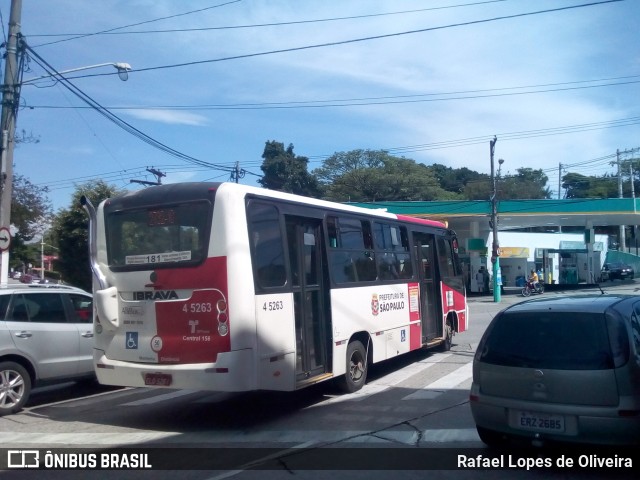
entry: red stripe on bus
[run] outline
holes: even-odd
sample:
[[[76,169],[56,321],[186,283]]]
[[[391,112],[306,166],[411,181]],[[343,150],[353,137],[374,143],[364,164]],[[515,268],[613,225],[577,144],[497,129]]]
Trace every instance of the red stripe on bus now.
[[[398,220],[399,220],[416,224],[423,225],[431,226],[441,228],[446,228],[446,224],[442,222],[438,221],[425,219],[406,215],[398,214],[396,216]]]

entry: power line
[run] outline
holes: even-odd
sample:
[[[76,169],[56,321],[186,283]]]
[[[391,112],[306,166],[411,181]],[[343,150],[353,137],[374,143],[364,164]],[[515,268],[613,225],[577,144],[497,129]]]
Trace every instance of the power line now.
[[[362,106],[460,100],[544,93],[640,83],[640,75],[625,76],[609,78],[524,86],[508,87],[451,92],[356,98],[325,100],[309,100],[277,102],[226,104],[182,105],[110,106],[110,110],[153,110],[157,109],[168,110],[246,110],[279,109],[316,108]],[[91,108],[89,107],[78,107],[46,105],[28,105],[28,108],[55,109],[82,108]],[[89,74],[70,77],[66,77],[69,80],[92,77],[97,75]],[[526,88],[537,89],[529,91],[518,92],[498,93],[507,90],[521,90]],[[576,85],[597,82],[610,82],[593,85]],[[575,85],[570,87],[559,87],[562,85]],[[545,88],[552,86],[559,88]],[[117,73],[108,73],[112,76]]]
[[[197,165],[204,166],[229,172],[230,168],[201,160],[178,151],[149,136],[111,112],[90,97],[59,73],[31,48],[23,41],[23,45],[25,49],[36,62],[50,74],[55,78],[66,88],[84,102],[108,120],[145,143],[166,153],[190,163]]]
[[[597,122],[533,130],[502,133],[497,134],[501,139],[501,141],[511,141],[544,136],[559,135],[609,128],[614,128],[639,124],[640,122],[640,117],[631,117],[624,119],[620,119],[602,122]],[[460,147],[486,143],[488,135],[467,138],[412,145],[407,146],[383,148],[383,150],[391,154],[401,154],[439,149]],[[320,160],[331,157],[334,154],[326,154],[322,155],[308,156],[310,160]]]
[[[512,19],[557,12],[623,1],[624,0],[602,0],[600,1],[563,7],[509,15],[499,16],[486,19],[468,21],[435,27],[431,27],[387,34],[376,35],[352,39],[295,47],[224,57],[213,59],[193,61],[169,65],[141,68],[136,69],[137,73],[166,69],[220,62],[234,60],[252,58],[262,56],[285,53],[296,52],[325,47],[344,45],[421,33],[429,32],[458,27],[467,26]]]
[[[77,38],[83,38],[87,36],[104,35],[156,34],[161,33],[182,33],[208,31],[261,28],[267,27],[299,25],[371,18],[389,16],[419,13],[430,11],[443,10],[463,7],[476,6],[487,4],[504,2],[509,0],[487,0],[476,2],[463,4],[408,10],[348,16],[283,22],[237,25],[213,27],[189,28],[154,30],[131,31],[121,32],[115,31],[155,21],[173,17],[169,17],[116,28],[109,30],[88,34],[74,34],[70,33],[62,34],[40,34],[30,35],[30,38],[72,36],[75,38],[66,39],[61,41],[73,40]],[[207,9],[203,9],[198,11],[188,12],[182,15],[198,12]]]
[[[72,34],[74,37],[39,45],[38,44],[35,48],[64,42],[74,40],[105,34],[111,34],[118,30],[146,24],[164,20],[171,19],[196,13],[200,13],[204,11],[225,6],[243,1],[241,0],[233,0],[225,3],[199,9],[182,13],[154,19],[140,22],[110,29],[92,33],[82,34]],[[36,36],[53,36],[51,35],[33,35]]]

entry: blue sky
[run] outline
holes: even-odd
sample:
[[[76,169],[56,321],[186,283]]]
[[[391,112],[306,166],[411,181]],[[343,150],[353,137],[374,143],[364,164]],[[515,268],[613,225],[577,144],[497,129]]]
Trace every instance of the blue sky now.
[[[549,177],[549,187],[557,194],[559,164],[586,175],[614,172],[615,152],[640,146],[640,1],[630,0],[580,7],[590,0],[514,0],[492,1],[456,0],[240,0],[104,0],[96,3],[78,0],[23,0],[22,32],[31,48],[58,72],[108,62],[127,62],[134,68],[124,83],[106,67],[66,74],[77,88],[139,131],[189,157],[226,167],[238,164],[249,173],[240,181],[256,185],[265,141],[293,143],[295,154],[310,157],[310,171],[335,152],[357,149],[382,149],[427,164],[436,163],[490,173],[489,141],[497,135],[496,158],[505,159],[502,173],[514,173],[521,167],[542,168]],[[228,171],[202,167],[149,146],[90,109],[68,90],[50,80],[23,87],[17,128],[38,137],[40,143],[21,143],[14,152],[15,171],[39,186],[47,186],[55,210],[68,207],[76,184],[98,177],[127,190],[143,188],[129,180],[156,180],[144,170],[150,166],[166,173],[163,183],[229,179]],[[31,61],[25,79],[47,74],[35,61]],[[0,0],[4,33],[7,28],[10,0]]]

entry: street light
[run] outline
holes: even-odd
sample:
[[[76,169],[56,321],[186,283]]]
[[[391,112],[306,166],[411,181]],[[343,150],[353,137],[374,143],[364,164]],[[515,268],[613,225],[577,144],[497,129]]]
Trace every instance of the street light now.
[[[45,280],[45,267],[44,256],[45,258],[44,251],[44,247],[47,246],[56,250],[58,250],[58,248],[57,248],[52,245],[46,244],[44,241],[44,233],[42,234],[41,243],[41,276],[40,274],[41,280]]]
[[[20,23],[20,9],[16,2],[12,2],[9,38],[7,42],[4,80],[2,96],[2,112],[0,122],[0,228],[4,227],[9,228],[12,197],[14,139],[20,92],[22,86],[31,84],[42,79],[60,77],[68,73],[108,66],[116,68],[120,79],[125,82],[131,69],[130,64],[122,62],[111,62],[81,67],[20,81],[17,58]],[[4,249],[0,255],[0,284],[6,284],[8,280],[9,260],[8,249]]]
[[[22,85],[29,84],[40,80],[54,77],[70,73],[107,66],[113,66],[118,72],[119,78],[123,81],[128,81],[128,72],[132,70],[130,64],[123,62],[108,62],[99,64],[75,68],[51,74],[33,78],[22,81]]]

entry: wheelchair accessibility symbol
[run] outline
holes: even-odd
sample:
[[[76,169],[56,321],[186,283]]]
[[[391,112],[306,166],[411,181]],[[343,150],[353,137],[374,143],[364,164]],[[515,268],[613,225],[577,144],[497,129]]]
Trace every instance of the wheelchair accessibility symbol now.
[[[126,349],[137,349],[138,347],[138,332],[126,332]]]

